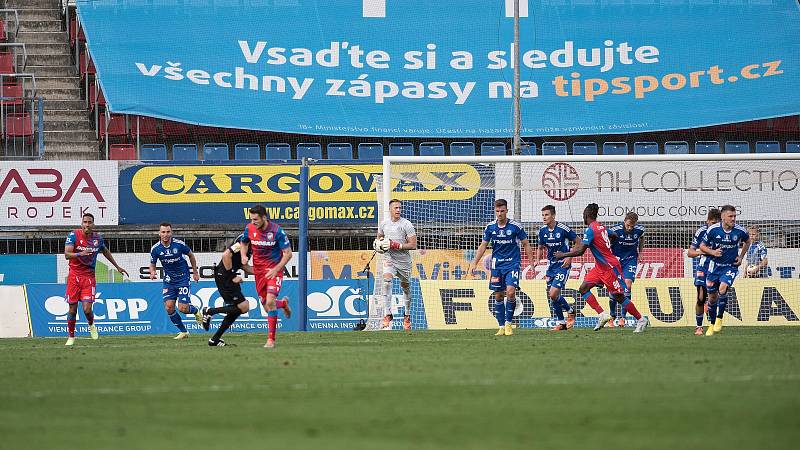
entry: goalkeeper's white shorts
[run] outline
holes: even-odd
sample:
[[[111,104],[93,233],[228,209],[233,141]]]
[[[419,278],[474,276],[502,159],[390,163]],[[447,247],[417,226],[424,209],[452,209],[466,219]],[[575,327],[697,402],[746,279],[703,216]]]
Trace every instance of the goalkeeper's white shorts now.
[[[383,271],[384,276],[388,274],[398,278],[402,282],[410,283],[411,275],[411,267],[397,267],[393,265],[389,265],[385,264]]]

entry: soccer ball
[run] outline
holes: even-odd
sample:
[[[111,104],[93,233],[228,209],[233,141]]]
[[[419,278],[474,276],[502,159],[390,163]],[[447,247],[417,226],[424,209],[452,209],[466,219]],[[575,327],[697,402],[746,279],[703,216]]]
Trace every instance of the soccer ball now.
[[[758,265],[754,264],[750,264],[746,269],[746,272],[750,275],[755,275],[759,270],[759,269]]]
[[[373,248],[377,253],[382,254],[389,250],[391,244],[389,239],[384,237],[383,239],[375,239],[373,243]]]

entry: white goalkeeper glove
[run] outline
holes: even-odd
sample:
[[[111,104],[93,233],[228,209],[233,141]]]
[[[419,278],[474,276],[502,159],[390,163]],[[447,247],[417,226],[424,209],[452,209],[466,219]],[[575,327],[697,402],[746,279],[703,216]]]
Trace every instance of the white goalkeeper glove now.
[[[375,239],[373,243],[373,249],[380,254],[382,254],[389,250],[391,246],[391,241],[385,237],[381,239]]]

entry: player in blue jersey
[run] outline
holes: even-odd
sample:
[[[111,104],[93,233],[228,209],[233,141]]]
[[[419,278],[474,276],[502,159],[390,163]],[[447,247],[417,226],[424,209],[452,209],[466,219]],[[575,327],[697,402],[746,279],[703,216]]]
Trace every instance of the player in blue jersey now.
[[[747,262],[746,269],[744,273],[747,278],[765,278],[770,276],[770,270],[768,266],[768,260],[767,255],[768,251],[766,246],[760,239],[760,230],[758,226],[752,225],[747,230],[751,237],[752,244],[748,250],[746,258]]]
[[[687,252],[687,256],[691,258],[697,258],[694,280],[694,284],[697,290],[697,299],[695,308],[696,316],[696,324],[695,335],[701,336],[704,333],[702,325],[704,312],[707,308],[706,274],[708,269],[709,256],[699,249],[704,238],[708,228],[720,221],[720,211],[716,208],[710,208],[707,217],[706,224],[697,229]]]
[[[722,329],[722,320],[727,303],[729,286],[732,286],[738,272],[738,268],[746,255],[751,242],[750,237],[746,229],[736,223],[736,208],[731,205],[724,205],[721,209],[721,222],[709,227],[700,247],[703,252],[711,256],[706,277],[706,284],[709,300],[709,318],[710,324],[706,332],[706,336],[711,336]]]
[[[557,251],[567,252],[577,239],[576,233],[567,225],[557,221],[555,217],[555,206],[547,205],[541,209],[544,226],[538,231],[538,248],[536,261],[542,259],[539,252],[544,252],[549,262],[546,278],[546,290],[552,312],[557,316],[557,322],[552,331],[566,330],[573,327],[575,320],[575,314],[573,309],[561,294],[568,278],[571,266],[572,258],[557,259],[552,254]],[[568,319],[564,319],[564,311],[568,311]]]
[[[521,271],[521,261],[520,244],[524,248],[530,264],[534,259],[533,248],[529,245],[528,237],[521,224],[507,218],[508,209],[506,199],[497,199],[494,204],[496,219],[485,227],[482,240],[470,265],[467,273],[471,276],[490,243],[492,247],[491,271],[489,289],[495,293],[494,313],[499,325],[497,336],[509,336],[513,334],[512,322],[514,311],[516,307],[516,290],[519,285],[519,279]]]
[[[609,229],[612,253],[619,258],[623,270],[622,274],[627,287],[625,298],[630,302],[632,285],[635,280],[638,264],[638,258],[644,246],[643,236],[645,232],[644,226],[638,224],[638,214],[632,211],[627,213],[622,223]],[[615,326],[615,320],[619,316],[619,320],[616,325],[620,327],[625,327],[625,312],[617,302],[610,300],[609,306],[612,319],[609,323],[610,328]]]
[[[159,233],[160,239],[158,243],[152,246],[150,254],[150,280],[156,280],[156,262],[160,260],[164,273],[162,295],[166,312],[172,322],[180,332],[173,338],[178,340],[187,338],[189,334],[178,311],[185,314],[193,314],[198,324],[202,324],[202,316],[198,308],[191,304],[189,287],[190,281],[190,275],[186,257],[190,260],[192,271],[192,277],[195,281],[199,281],[199,274],[196,259],[190,248],[181,240],[173,238],[172,227],[169,222],[162,222],[159,227]]]

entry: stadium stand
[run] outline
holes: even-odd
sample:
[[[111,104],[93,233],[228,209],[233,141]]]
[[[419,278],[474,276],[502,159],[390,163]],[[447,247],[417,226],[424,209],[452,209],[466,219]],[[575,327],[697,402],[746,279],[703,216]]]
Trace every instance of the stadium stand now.
[[[786,152],[789,153],[800,153],[800,141],[790,141],[786,142]]]
[[[419,146],[419,156],[445,156],[445,148],[443,143],[439,142],[422,142]]]
[[[735,154],[750,153],[750,144],[746,141],[726,141],[724,147],[724,152],[727,154]]]
[[[567,155],[567,147],[566,143],[562,142],[546,142],[542,144],[542,155],[546,156],[550,156]]]
[[[572,155],[597,155],[598,151],[597,144],[593,142],[574,142],[572,148]]]
[[[721,150],[719,142],[713,141],[699,141],[694,143],[694,154],[716,154],[721,153]]]
[[[414,148],[413,144],[409,143],[389,143],[389,156],[414,156]]]
[[[237,143],[234,148],[234,160],[261,160],[261,149],[259,144],[255,143]]]
[[[327,152],[327,159],[348,160],[353,159],[353,149],[351,143],[329,143],[326,148]]]
[[[449,147],[450,155],[453,156],[474,156],[476,151],[474,143],[470,142],[452,142]]]
[[[167,160],[167,149],[166,145],[162,144],[143,144],[140,148],[140,159],[144,161],[148,160],[159,161]]]
[[[688,142],[684,141],[669,141],[664,144],[664,154],[689,154],[689,146]]]
[[[780,143],[776,141],[757,141],[755,147],[755,153],[780,153],[781,151]]]
[[[359,143],[357,149],[357,158],[363,160],[379,160],[383,158],[384,154],[384,149],[383,144],[377,143]]]
[[[224,143],[205,143],[203,146],[203,160],[213,160],[222,161],[230,159],[229,152],[229,148],[228,144]]]
[[[483,142],[480,147],[480,155],[494,156],[507,155],[507,148],[505,143],[501,142]]]
[[[292,159],[292,155],[291,146],[287,143],[270,143],[265,146],[265,159],[270,160],[288,160]]]
[[[322,146],[318,143],[300,143],[296,145],[297,159],[308,158],[318,160],[322,159]]]
[[[109,160],[137,160],[136,151],[136,147],[132,144],[125,143],[123,144],[111,144],[109,151]]]
[[[172,160],[181,161],[194,161],[198,160],[198,149],[197,145],[193,144],[174,144],[172,148]]]
[[[628,147],[627,143],[623,142],[605,142],[602,147],[602,151],[604,155],[628,155]]]
[[[635,142],[633,147],[635,155],[655,155],[659,154],[659,146],[657,142]]]

